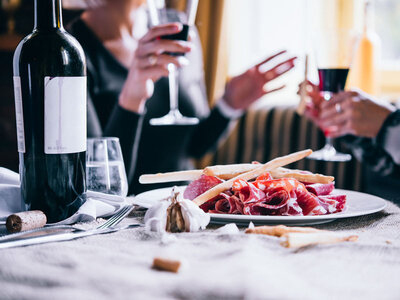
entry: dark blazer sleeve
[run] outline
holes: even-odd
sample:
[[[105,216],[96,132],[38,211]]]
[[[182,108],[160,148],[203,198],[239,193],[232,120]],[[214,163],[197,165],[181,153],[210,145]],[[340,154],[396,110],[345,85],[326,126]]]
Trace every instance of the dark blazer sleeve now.
[[[87,119],[87,123],[88,137],[115,137],[119,138],[126,170],[128,177],[133,175],[135,169],[138,145],[143,121],[143,116],[133,112],[124,109],[116,103],[113,108],[106,124],[102,127],[99,120],[99,117],[93,102],[93,98],[95,95],[95,90],[96,78],[88,63],[88,72]]]
[[[390,115],[385,121],[376,138],[367,138],[351,136],[342,137],[342,140],[352,151],[358,160],[364,163],[375,172],[383,176],[391,175],[400,178],[400,110],[397,110]]]
[[[194,129],[187,150],[189,156],[195,158],[199,158],[216,148],[219,142],[224,136],[231,124],[231,120],[223,116],[217,107],[214,108],[210,111],[206,93],[204,67],[202,49],[198,33],[197,30],[193,42],[195,47],[187,56],[190,62],[187,70],[183,70],[180,84],[185,88],[185,94],[189,97],[196,108],[196,114],[201,120],[199,124]]]

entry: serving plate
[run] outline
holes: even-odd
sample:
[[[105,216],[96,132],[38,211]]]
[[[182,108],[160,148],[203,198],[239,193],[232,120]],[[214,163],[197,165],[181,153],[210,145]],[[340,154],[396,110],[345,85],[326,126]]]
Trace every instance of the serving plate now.
[[[378,212],[382,210],[386,207],[386,202],[384,199],[368,194],[354,191],[339,189],[335,189],[333,194],[347,194],[347,202],[345,211],[338,213],[325,215],[311,216],[259,216],[243,215],[221,214],[210,214],[211,218],[210,224],[220,224],[235,223],[238,225],[247,226],[251,222],[257,225],[264,224],[304,225],[309,225],[325,223],[333,221],[337,219],[354,217],[366,215]],[[148,208],[165,198],[171,194],[172,187],[166,188],[156,189],[139,194],[131,199],[133,203],[143,207]],[[180,186],[176,189],[183,192],[186,186]]]

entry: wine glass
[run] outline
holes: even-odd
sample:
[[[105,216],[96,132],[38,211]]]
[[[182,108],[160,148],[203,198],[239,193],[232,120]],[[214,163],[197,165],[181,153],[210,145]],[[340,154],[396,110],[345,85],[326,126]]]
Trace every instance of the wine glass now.
[[[316,56],[318,68],[319,84],[319,89],[324,101],[329,101],[334,94],[344,90],[353,54],[353,42],[350,30],[336,29],[338,30],[325,30],[316,36]],[[331,136],[329,138],[329,133],[332,128],[322,128],[326,139],[326,145],[321,149],[314,152],[306,158],[317,160],[343,162],[352,160],[350,154],[338,152],[333,145]]]
[[[176,34],[160,37],[164,39],[183,40],[187,40],[188,38],[189,29],[194,23],[197,10],[198,0],[190,0],[186,1],[186,6],[183,12],[180,12],[179,15],[167,8],[165,0],[147,0],[151,24],[152,26],[156,26],[162,24],[174,22],[181,22],[183,25],[183,30]],[[183,116],[178,109],[178,92],[179,84],[178,86],[179,69],[173,64],[168,64],[169,82],[170,112],[166,115],[159,118],[154,118],[150,120],[150,124],[155,126],[162,125],[195,125],[199,123],[199,119],[197,118]],[[167,53],[171,55],[180,55],[173,53]]]
[[[115,137],[108,137],[104,138],[88,138],[87,141],[86,166],[87,178],[87,191],[116,195],[123,197],[126,197],[128,193],[128,186],[124,163],[120,146],[119,139]]]

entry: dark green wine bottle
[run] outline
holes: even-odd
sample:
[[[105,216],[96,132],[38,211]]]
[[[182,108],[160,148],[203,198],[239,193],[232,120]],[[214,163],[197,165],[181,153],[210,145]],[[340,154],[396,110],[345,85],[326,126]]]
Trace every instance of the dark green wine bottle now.
[[[62,22],[62,13],[61,0],[35,0],[35,22],[33,32],[23,39],[15,50],[13,65],[18,147],[20,164],[19,168],[21,184],[22,199],[27,210],[39,209],[45,213],[49,222],[56,222],[64,219],[74,214],[85,201],[86,183],[85,175],[86,161],[86,68],[84,52],[77,40],[65,31]]]

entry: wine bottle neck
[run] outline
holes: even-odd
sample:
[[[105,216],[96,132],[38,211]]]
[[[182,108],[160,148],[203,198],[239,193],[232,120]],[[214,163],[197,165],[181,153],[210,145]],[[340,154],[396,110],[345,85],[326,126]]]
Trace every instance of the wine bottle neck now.
[[[58,29],[63,28],[62,19],[62,9],[61,0],[34,0],[35,7],[34,5],[35,10],[34,21],[34,28],[40,30],[45,30]]]

